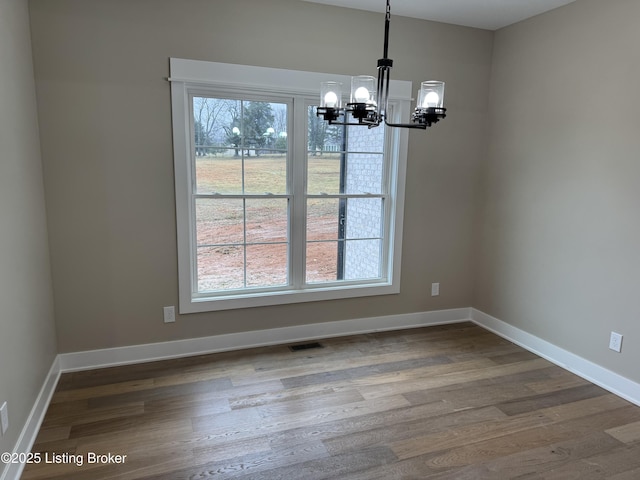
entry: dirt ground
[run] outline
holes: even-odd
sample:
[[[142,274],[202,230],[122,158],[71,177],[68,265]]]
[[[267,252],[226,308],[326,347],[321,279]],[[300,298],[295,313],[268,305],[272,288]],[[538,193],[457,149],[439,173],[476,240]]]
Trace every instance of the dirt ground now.
[[[275,286],[287,283],[287,199],[247,200],[245,205],[242,199],[215,199],[207,198],[196,201],[198,251],[197,258],[199,291],[244,288],[244,277],[246,272],[246,287]],[[243,178],[245,188],[256,193],[284,193],[286,188],[282,178],[286,166],[282,158],[261,157],[242,162],[234,158],[207,158],[197,160],[196,185],[199,193],[242,193]],[[321,282],[335,280],[337,273],[337,200],[310,200],[308,221],[307,240],[316,240],[307,246],[306,278],[308,282]],[[314,189],[321,191],[333,189],[336,175],[336,163],[334,157],[313,161]]]
[[[246,268],[247,286],[262,286],[281,285],[287,283],[287,250],[286,237],[282,239],[282,231],[286,232],[286,222],[272,222],[266,221],[258,227],[262,234],[262,241],[280,240],[284,242],[255,245],[230,244],[208,247],[199,247],[198,252],[198,268],[199,286],[200,290],[238,288],[243,288],[243,265],[246,247],[247,264]],[[337,275],[337,242],[314,242],[307,245],[306,277],[308,282],[319,282],[335,280]],[[198,237],[217,238],[225,237],[242,238],[243,232],[243,224],[198,229]],[[327,218],[327,224],[332,218]]]

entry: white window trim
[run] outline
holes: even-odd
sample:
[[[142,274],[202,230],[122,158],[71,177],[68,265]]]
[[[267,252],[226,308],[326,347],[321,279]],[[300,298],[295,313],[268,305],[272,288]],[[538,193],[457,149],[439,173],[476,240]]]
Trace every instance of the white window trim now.
[[[328,286],[319,285],[308,288],[292,290],[278,290],[213,296],[205,298],[194,297],[192,293],[192,278],[194,265],[191,249],[192,242],[190,189],[192,176],[190,156],[191,152],[190,137],[189,91],[198,87],[214,86],[231,91],[236,90],[257,89],[267,94],[318,96],[320,81],[334,80],[350,86],[350,77],[339,75],[171,58],[170,61],[174,157],[178,259],[179,309],[181,314],[293,303],[392,294],[400,292],[400,273],[408,134],[407,129],[399,129],[393,147],[398,160],[391,172],[389,198],[386,204],[389,209],[390,232],[387,281],[371,283],[365,281],[345,282]],[[389,97],[394,105],[394,114],[398,121],[408,118],[411,99],[412,82],[391,80]],[[260,78],[260,84],[247,83],[247,79]],[[293,108],[307,108],[301,101]],[[303,148],[306,156],[306,145],[292,148]]]

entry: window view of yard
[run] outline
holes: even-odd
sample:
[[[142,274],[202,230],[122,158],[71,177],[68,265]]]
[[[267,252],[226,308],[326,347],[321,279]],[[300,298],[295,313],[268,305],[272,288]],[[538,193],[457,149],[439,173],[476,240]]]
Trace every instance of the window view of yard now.
[[[196,200],[196,216],[198,255],[199,290],[214,290],[240,288],[244,286],[244,245],[246,235],[247,249],[247,286],[262,286],[287,284],[288,214],[288,199],[268,199],[207,198]],[[334,240],[330,242],[319,242],[311,244],[307,253],[306,271],[308,280],[314,282],[337,280],[338,201],[333,199],[310,199],[307,206],[308,214],[307,240]],[[242,174],[242,159],[231,156],[201,157],[196,160],[198,192],[232,192]],[[286,164],[282,154],[275,153],[244,159],[244,176],[250,180],[253,192],[283,192],[282,178],[286,178]],[[340,154],[325,154],[310,161],[310,189],[325,192],[336,191],[339,179]],[[246,219],[243,211],[246,207]]]
[[[193,162],[195,173],[194,200],[197,282],[197,292],[218,292],[248,288],[285,286],[289,284],[291,228],[290,161],[302,165],[304,160],[289,156],[290,140],[287,135],[288,104],[284,103],[204,97],[195,96],[193,100]],[[380,194],[382,181],[382,136],[362,139],[370,153],[347,152],[347,130],[340,126],[330,126],[316,117],[309,107],[307,133],[305,247],[306,257],[304,268],[306,283],[333,282],[345,279],[376,278],[380,276],[382,198],[361,198],[366,194]],[[358,161],[367,167],[359,178],[366,178],[368,183],[347,181],[346,170],[357,171]],[[347,268],[349,256],[352,264],[362,263],[359,258],[370,258],[368,268]],[[366,224],[367,234],[355,221],[365,210],[370,213],[359,223]],[[351,219],[347,222],[347,211],[352,212]]]

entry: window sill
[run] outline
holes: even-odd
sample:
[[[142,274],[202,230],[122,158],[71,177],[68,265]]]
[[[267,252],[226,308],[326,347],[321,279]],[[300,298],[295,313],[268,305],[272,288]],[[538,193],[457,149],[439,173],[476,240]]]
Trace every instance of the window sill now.
[[[180,314],[198,313],[205,312],[278,305],[308,302],[332,300],[383,295],[400,293],[399,285],[388,283],[376,283],[371,285],[317,287],[301,290],[289,290],[265,292],[215,297],[200,297],[181,299],[180,306]]]

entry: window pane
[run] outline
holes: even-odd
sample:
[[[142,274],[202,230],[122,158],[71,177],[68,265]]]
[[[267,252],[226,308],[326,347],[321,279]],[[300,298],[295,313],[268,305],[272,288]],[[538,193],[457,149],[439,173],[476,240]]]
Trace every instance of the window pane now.
[[[269,245],[247,245],[246,249],[247,261],[246,265],[247,277],[247,286],[252,287],[262,287],[286,285],[288,282],[288,249],[286,244],[271,244]]]
[[[242,112],[242,120],[239,133],[245,157],[244,170],[245,193],[254,194],[272,193],[277,194],[287,193],[287,158],[288,142],[286,129],[287,125],[287,104],[251,101],[244,101]]]
[[[336,125],[331,125],[320,117],[317,117],[315,107],[311,106],[308,109],[308,151],[318,155],[324,152],[338,152],[344,150],[344,134],[345,130],[344,126]]]
[[[287,126],[287,104],[277,103],[223,99],[207,97],[193,97],[194,126],[192,131],[195,157],[196,183],[198,193],[217,193],[230,194],[253,193],[287,193],[287,153],[288,149]]]
[[[287,242],[288,234],[288,201],[285,197],[281,199],[246,199],[246,240],[248,243]]]
[[[308,157],[307,190],[308,194],[334,194],[343,193],[358,194],[367,193],[378,194],[382,193],[383,171],[383,154],[365,154],[345,153],[345,171],[341,172],[341,162],[340,154],[334,153],[326,153],[313,155],[311,152]],[[343,176],[343,184],[341,192],[341,173]]]
[[[240,199],[196,199],[196,217],[197,245],[239,244],[244,242],[243,209],[243,201]]]
[[[278,194],[283,194],[287,193],[287,158],[285,153],[281,153],[267,152],[263,151],[259,156],[252,156],[244,159],[244,170],[245,194],[263,194],[267,193]]]
[[[338,250],[338,241],[331,241],[329,242],[308,242],[306,252],[306,283],[312,283],[335,281],[337,278]]]
[[[344,276],[345,280],[367,279],[378,278],[381,276],[381,240],[346,240],[344,268]]]
[[[239,112],[240,105],[238,100],[223,99],[208,97],[203,97],[195,96],[193,100],[194,130],[194,144],[196,148],[196,156],[202,156],[206,147],[210,146],[223,147],[228,145],[227,135],[225,128],[229,124],[230,120],[233,116],[233,112]]]
[[[214,157],[198,157],[195,159],[196,181],[197,193],[204,194],[220,193],[225,194],[240,194],[242,186],[242,162],[241,158],[234,158],[225,152]]]
[[[381,240],[384,223],[383,198],[367,198],[319,199],[315,198],[307,200],[307,283],[379,278],[381,270]],[[312,195],[325,194],[370,194],[379,195],[383,194],[384,166],[383,152],[385,135],[384,127],[373,129],[359,127],[327,126],[325,122],[315,122],[315,111],[309,110],[307,174],[307,193]],[[361,242],[348,242],[349,239],[361,239]]]
[[[307,159],[307,192],[310,194],[336,194],[340,193],[340,163],[341,155],[338,153],[320,153],[314,154],[310,152]]]
[[[322,199],[318,198],[314,198],[307,201],[307,240],[334,240],[338,239],[339,231],[339,210],[340,200],[333,198]]]
[[[241,155],[233,129],[240,121],[241,101],[206,97],[193,97],[193,108],[194,122],[192,135],[194,145],[196,184],[198,193],[242,193],[242,168]]]
[[[350,153],[347,154],[345,188],[345,193],[354,194],[369,193],[374,194],[378,194],[382,193],[383,172],[383,154],[360,154]]]
[[[385,128],[385,125],[378,126],[380,127],[370,129],[359,126],[347,126],[347,150],[351,152],[377,152],[382,153],[384,148]]]
[[[198,279],[197,286],[198,292],[214,291],[243,288],[244,284],[244,250],[243,246],[229,246],[207,247],[199,247],[197,250],[197,265]]]
[[[382,230],[383,216],[383,201],[379,198],[351,198],[347,200],[346,214],[344,222],[346,226],[346,238],[351,239],[380,238]]]

